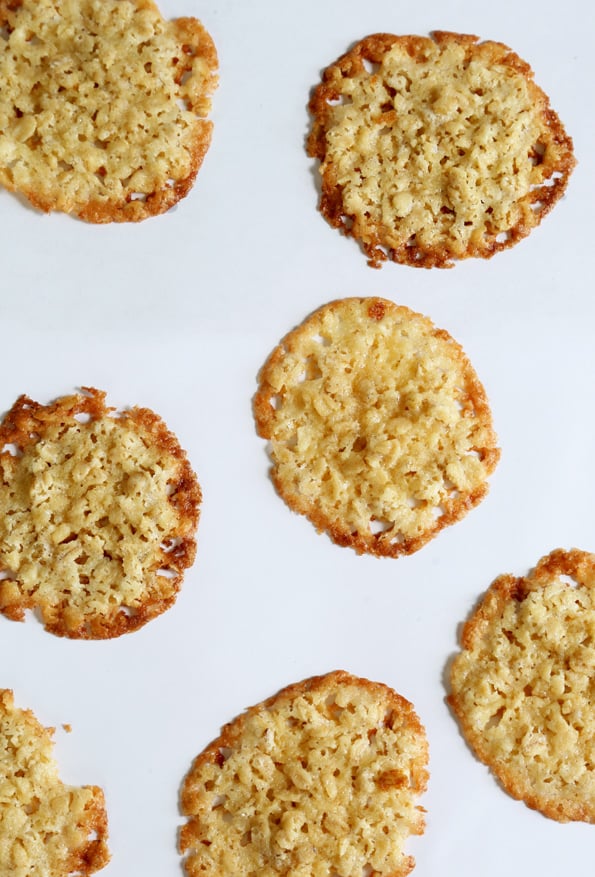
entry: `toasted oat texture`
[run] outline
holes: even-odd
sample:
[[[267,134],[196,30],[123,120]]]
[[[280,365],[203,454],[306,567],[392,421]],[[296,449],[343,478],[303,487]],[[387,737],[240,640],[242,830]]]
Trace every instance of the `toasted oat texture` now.
[[[531,68],[506,46],[495,42],[478,43],[478,37],[437,31],[431,38],[378,34],[365,38],[328,68],[309,102],[314,124],[308,141],[308,153],[319,160],[322,179],[320,210],[331,224],[359,241],[374,268],[387,259],[417,267],[452,267],[453,261],[471,256],[487,258],[524,238],[563,194],[575,163],[572,143],[543,91],[535,84]]]
[[[463,650],[455,659],[451,671],[452,692],[448,699],[460,722],[464,735],[480,759],[488,765],[511,795],[561,823],[572,820],[595,822],[595,555],[574,549],[570,551],[557,550],[541,560],[526,579],[505,575],[497,578],[464,628],[462,639]]]
[[[0,425],[0,612],[14,620],[24,620],[26,609],[38,609],[46,628],[53,633],[74,638],[108,638],[132,631],[169,608],[175,600],[186,568],[192,564],[195,554],[195,535],[202,492],[179,443],[160,418],[148,409],[136,408],[116,414],[104,404],[105,393],[87,387],[82,394],[64,397],[45,407],[22,395]]]
[[[0,690],[0,873],[5,877],[64,877],[92,874],[105,866],[109,859],[107,844],[107,821],[103,792],[96,786],[74,787],[61,783],[53,756],[52,729],[44,728],[30,711],[15,708],[11,690]]]
[[[395,556],[414,552],[446,526],[458,520],[487,494],[487,479],[497,464],[499,452],[484,389],[460,346],[446,332],[435,328],[429,319],[378,297],[337,300],[323,307],[283,339],[264,365],[253,405],[259,435],[268,440],[273,465],[272,478],[280,495],[294,511],[303,514],[337,543],[376,555]]]
[[[212,125],[205,119],[210,107],[209,97],[216,85],[217,56],[212,40],[199,21],[189,17],[165,22],[152,0],[0,0],[0,184],[25,195],[39,210],[69,212],[91,222],[138,221],[167,210],[189,192],[209,145]]]
[[[293,877],[359,877],[363,874],[397,877],[411,872],[415,860],[403,852],[408,835],[424,833],[423,809],[414,803],[427,785],[428,748],[424,729],[410,703],[386,686],[338,671],[289,686],[272,698],[252,708],[223,728],[221,735],[198,756],[182,787],[182,810],[189,819],[181,831],[180,846],[188,876],[271,877],[284,874]]]

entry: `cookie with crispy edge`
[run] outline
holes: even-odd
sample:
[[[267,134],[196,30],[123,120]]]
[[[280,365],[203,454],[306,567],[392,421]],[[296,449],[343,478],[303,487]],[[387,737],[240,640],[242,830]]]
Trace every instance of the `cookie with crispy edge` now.
[[[322,81],[314,90],[309,105],[313,122],[307,145],[309,155],[319,160],[322,189],[318,208],[331,225],[359,241],[373,268],[388,260],[419,267],[452,267],[454,261],[469,257],[488,258],[528,235],[564,193],[575,162],[572,142],[544,92],[535,84],[532,68],[508,47],[493,41],[480,42],[477,36],[435,31],[430,38],[377,33],[360,41],[324,71]]]
[[[411,704],[387,686],[337,671],[293,684],[234,719],[196,759],[183,784],[181,800],[183,814],[189,818],[180,833],[180,847],[188,877],[238,875],[294,875],[300,877],[323,873],[355,877],[367,872],[383,877],[401,877],[412,870],[415,860],[403,851],[408,835],[424,833],[423,809],[415,802],[427,786],[428,747],[424,729]]]
[[[189,16],[165,22],[153,0],[85,0],[67,4],[59,0],[0,0],[0,75],[3,85],[0,97],[0,184],[25,196],[39,210],[68,212],[92,223],[138,221],[168,210],[189,192],[209,146],[213,125],[207,118],[211,95],[217,85],[217,53],[212,39],[199,21]]]
[[[97,786],[72,787],[60,781],[53,755],[53,729],[43,727],[31,711],[15,708],[12,690],[2,689],[0,693],[0,776],[2,783],[2,794],[0,802],[0,873],[14,877],[89,875],[104,867],[110,859],[107,844],[107,819],[103,791]]]
[[[54,634],[76,638],[109,638],[133,631],[174,605],[185,570],[194,562],[201,490],[183,449],[158,415],[146,408],[135,407],[117,413],[105,404],[105,392],[83,387],[83,392],[43,405],[21,395],[0,425],[0,611],[10,620],[25,620],[25,610],[38,610],[45,627]]]
[[[526,578],[503,575],[496,579],[464,626],[461,639],[462,649],[451,665],[451,691],[448,700],[473,751],[492,771],[510,795],[558,822],[595,820],[595,555],[575,549],[568,551],[558,549],[542,559]]]
[[[484,388],[459,344],[445,331],[436,328],[428,318],[381,298],[351,298],[334,301],[318,309],[279,343],[261,370],[253,405],[258,435],[268,440],[274,486],[292,510],[308,517],[319,532],[326,532],[335,543],[375,555],[394,557],[415,552],[444,528],[459,520],[487,494],[487,479],[496,467],[500,453]]]

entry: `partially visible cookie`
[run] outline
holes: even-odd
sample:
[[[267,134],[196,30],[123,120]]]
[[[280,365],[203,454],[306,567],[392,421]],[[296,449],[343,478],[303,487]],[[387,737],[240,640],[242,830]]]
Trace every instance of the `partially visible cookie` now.
[[[497,464],[499,453],[486,394],[463,350],[448,333],[435,327],[428,318],[381,298],[351,298],[332,302],[319,309],[283,339],[262,368],[253,407],[259,435],[269,441],[273,481],[280,495],[293,510],[307,516],[319,531],[326,531],[336,543],[376,555],[395,556],[415,552],[442,529],[460,519],[487,494],[487,479]]]
[[[74,787],[61,783],[53,756],[52,729],[44,728],[30,711],[16,708],[11,690],[0,690],[0,874],[13,877],[69,877],[92,874],[106,865],[109,859],[107,844],[107,820],[103,791],[95,786]]]
[[[105,393],[86,387],[83,393],[61,398],[46,406],[21,395],[0,424],[0,610],[8,619],[23,620],[27,609],[38,609],[47,629],[58,635],[80,638],[108,638],[132,631],[169,608],[176,599],[184,571],[194,561],[201,490],[184,451],[160,418],[149,409],[135,408],[118,413],[105,405]]]
[[[478,757],[490,767],[509,794],[560,823],[573,820],[595,823],[595,555],[574,549],[570,551],[558,550],[543,558],[525,579],[504,575],[496,579],[463,629],[461,652],[452,663],[450,702],[466,738]]]
[[[365,38],[327,68],[309,103],[314,122],[308,142],[308,153],[319,160],[322,183],[320,210],[331,224],[359,241],[374,268],[386,260],[422,267],[451,267],[455,260],[471,257],[489,257],[526,237],[563,194],[575,163],[572,143],[544,92],[535,83],[532,68],[505,45],[490,41],[480,43],[475,36],[436,31],[431,38],[377,34]]]
[[[189,819],[181,830],[180,845],[188,877],[275,877],[310,877],[314,875],[400,877],[410,872],[415,860],[403,851],[408,835],[424,833],[423,809],[415,802],[426,786],[428,750],[425,732],[411,704],[388,687],[338,671],[289,686],[270,699],[248,710],[223,728],[221,735],[198,756],[185,780],[182,792],[182,811]]]
[[[188,193],[209,146],[212,126],[207,119],[211,95],[216,85],[217,54],[212,39],[198,20],[188,17],[165,22],[153,0],[2,0],[0,6],[0,184],[24,195],[39,209],[65,211],[91,222],[136,221],[164,212]]]

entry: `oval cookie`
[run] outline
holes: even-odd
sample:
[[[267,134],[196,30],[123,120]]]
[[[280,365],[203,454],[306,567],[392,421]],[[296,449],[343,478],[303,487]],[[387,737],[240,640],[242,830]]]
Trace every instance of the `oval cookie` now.
[[[19,398],[0,425],[0,611],[10,619],[23,620],[27,609],[37,609],[47,629],[56,634],[77,638],[108,638],[135,630],[171,606],[176,598],[185,570],[194,561],[201,491],[184,451],[160,418],[148,409],[136,408],[117,413],[105,405],[105,393],[87,387],[83,393],[61,398],[45,407],[25,396]]]
[[[269,441],[273,480],[280,495],[294,511],[305,515],[338,544],[353,547],[356,551],[393,557],[414,552],[446,526],[460,519],[487,494],[487,479],[500,459],[489,406],[482,386],[461,347],[444,331],[435,328],[429,319],[384,299],[357,298],[334,301],[318,310],[284,338],[261,370],[254,406],[258,434]]]
[[[310,877],[314,874],[334,874],[343,877],[357,877],[369,873],[384,877],[403,877],[414,867],[413,859],[403,851],[408,835],[424,833],[424,817],[416,801],[426,787],[428,750],[424,730],[410,703],[386,686],[339,671],[294,684],[225,725],[221,735],[197,757],[182,788],[182,811],[188,819],[181,832],[180,845],[188,877],[235,877],[241,875]]]
[[[562,822],[577,820],[595,823],[595,555],[582,551],[560,549],[543,558],[525,579],[505,574],[496,579],[463,629],[462,650],[452,663],[450,703],[460,723],[464,735],[479,758],[490,767],[508,793],[551,818]]]
[[[416,267],[451,267],[456,260],[472,256],[486,258],[526,237],[563,194],[575,163],[572,143],[544,92],[535,84],[531,67],[501,42],[479,42],[475,36],[436,31],[431,38],[378,34],[366,38],[327,68],[309,103],[313,121],[308,143],[309,154],[319,160],[322,183],[320,211],[331,224],[359,241],[372,266],[378,267],[387,259]]]

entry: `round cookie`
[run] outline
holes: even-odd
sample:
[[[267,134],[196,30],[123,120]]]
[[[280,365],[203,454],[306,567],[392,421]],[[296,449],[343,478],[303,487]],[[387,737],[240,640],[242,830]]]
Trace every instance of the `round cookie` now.
[[[105,405],[105,393],[85,387],[82,394],[65,397],[45,406],[21,395],[0,425],[0,610],[8,619],[23,620],[27,609],[38,609],[46,628],[54,634],[76,638],[108,638],[134,630],[173,605],[185,570],[194,561],[201,490],[179,442],[157,415],[145,408],[134,408],[117,414]]]
[[[217,55],[212,40],[199,21],[188,17],[165,22],[153,0],[16,0],[0,3],[0,184],[24,195],[40,210],[69,212],[89,222],[136,221],[164,212],[188,193],[209,146],[212,126],[206,118],[216,83]]]
[[[357,551],[393,557],[414,552],[446,526],[460,519],[487,494],[487,479],[500,459],[489,406],[482,386],[461,347],[444,331],[435,328],[428,318],[380,298],[348,298],[324,305],[284,338],[262,368],[253,407],[259,435],[269,441],[273,481],[280,495],[293,510],[307,516],[319,531],[326,531],[337,544],[353,547]]]
[[[535,84],[531,67],[503,44],[489,41],[480,43],[475,36],[436,31],[431,38],[377,34],[365,38],[327,68],[309,103],[314,122],[308,141],[308,154],[320,160],[322,183],[320,210],[331,224],[359,241],[373,267],[388,259],[416,267],[451,267],[455,260],[473,256],[486,258],[526,237],[563,194],[575,163],[572,143],[544,92]]]
[[[247,711],[223,728],[221,735],[198,756],[184,782],[182,793],[182,811],[189,819],[181,831],[180,846],[188,876],[271,877],[278,875],[297,877],[332,874],[338,877],[358,877],[369,872],[382,877],[402,877],[414,867],[414,860],[403,851],[408,835],[424,833],[423,809],[415,801],[426,788],[428,749],[424,730],[410,703],[386,686],[338,671],[289,686],[273,697]]]
[[[103,791],[96,786],[74,787],[61,783],[53,756],[52,729],[44,728],[30,711],[16,708],[11,690],[0,690],[0,777],[2,788],[0,799],[0,874],[15,877],[66,877],[92,874],[106,865],[109,859],[107,844],[107,821]]]
[[[558,550],[543,558],[526,579],[505,575],[496,579],[463,629],[462,650],[452,663],[449,702],[459,720],[464,735],[479,758],[489,766],[509,794],[560,823],[575,820],[595,823],[595,555],[577,550]]]

